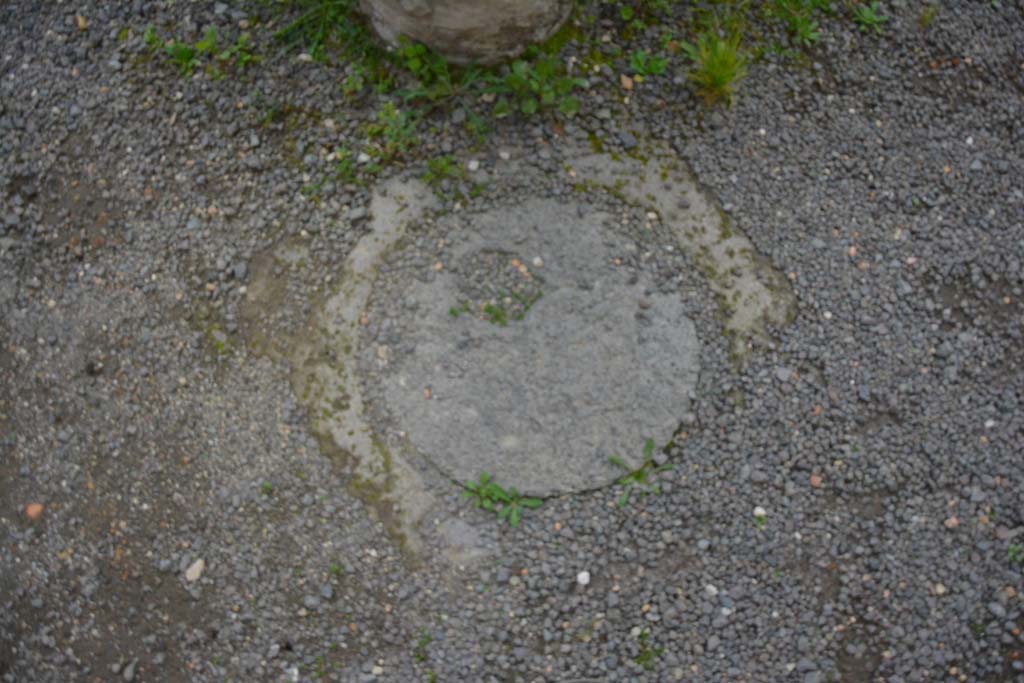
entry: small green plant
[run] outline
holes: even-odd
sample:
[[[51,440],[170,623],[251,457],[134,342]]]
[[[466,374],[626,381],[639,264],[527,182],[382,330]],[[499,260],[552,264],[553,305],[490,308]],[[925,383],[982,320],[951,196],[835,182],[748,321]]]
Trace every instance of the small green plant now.
[[[223,62],[232,62],[242,69],[246,68],[249,64],[257,60],[256,56],[252,54],[248,33],[241,33],[234,44],[223,51],[218,55],[218,59]]]
[[[652,647],[649,642],[650,632],[644,629],[637,638],[640,644],[640,653],[634,658],[634,662],[639,665],[646,671],[650,671],[654,670],[656,660],[664,654],[664,647]]]
[[[927,4],[921,11],[919,18],[919,24],[922,29],[925,29],[931,26],[934,22],[938,15],[939,9],[938,4]]]
[[[341,148],[335,152],[336,165],[335,170],[335,177],[339,180],[345,183],[354,183],[357,177],[356,162],[356,158],[354,154],[346,148]]]
[[[509,293],[511,297],[518,301],[521,306],[521,310],[512,318],[516,321],[523,320],[533,305],[537,303],[543,296],[543,291],[537,291],[533,296],[527,297],[517,292],[513,291]]]
[[[668,64],[667,58],[659,55],[648,55],[644,50],[638,50],[633,53],[630,60],[630,67],[633,72],[642,76],[655,76],[660,75],[665,72]]]
[[[813,15],[818,11],[827,12],[831,10],[829,0],[775,0],[772,4],[768,6],[768,13],[776,17],[782,21],[795,42],[806,47],[810,47],[820,39],[820,32],[818,24]]]
[[[342,575],[343,573],[342,567],[336,563],[332,563],[329,567],[329,571],[333,576],[338,577]]]
[[[430,159],[427,163],[427,169],[421,178],[430,186],[435,189],[439,187],[444,180],[449,179],[460,180],[465,178],[465,171],[463,168],[453,156],[447,155]]]
[[[343,93],[348,97],[352,97],[363,91],[366,84],[365,71],[362,65],[354,64],[351,71],[344,80],[341,87]]]
[[[214,27],[208,28],[202,39],[193,45],[177,39],[172,40],[166,44],[162,43],[153,26],[147,26],[142,39],[149,50],[154,51],[162,48],[183,77],[191,76],[203,58],[210,58],[214,63],[208,63],[207,71],[213,78],[220,78],[225,75],[217,66],[232,63],[242,69],[257,59],[252,53],[248,34],[241,34],[234,44],[218,53],[218,34]]]
[[[623,469],[627,470],[627,474],[618,479],[616,484],[626,487],[617,500],[618,507],[626,507],[635,491],[642,497],[648,494],[656,494],[660,492],[658,485],[650,482],[651,476],[673,469],[671,465],[656,465],[653,460],[655,445],[653,439],[648,438],[645,443],[643,453],[643,464],[638,468],[630,470],[628,464],[621,458],[617,456],[612,456],[608,459],[612,464]]]
[[[722,37],[716,29],[703,30],[698,36],[695,44],[681,42],[681,47],[692,63],[687,76],[695,84],[698,93],[709,105],[720,100],[728,105],[732,103],[737,83],[745,77],[747,58],[741,47],[741,41],[738,34]]]
[[[157,36],[155,28],[150,24],[145,30],[143,35],[144,43],[151,51],[157,50],[162,45],[158,36]]]
[[[198,41],[195,45],[195,50],[198,55],[205,55],[214,54],[217,47],[218,37],[216,29],[212,27],[207,29],[202,40]]]
[[[495,304],[487,303],[482,311],[491,323],[504,328],[508,323],[508,314],[505,308],[500,304]]]
[[[417,125],[417,118],[414,112],[398,110],[391,101],[385,103],[378,113],[377,120],[368,124],[365,129],[367,136],[376,143],[376,150],[381,161],[385,163],[404,156],[418,144]]]
[[[171,60],[175,64],[181,76],[190,76],[193,72],[197,63],[196,58],[196,51],[194,47],[190,45],[177,40],[174,40],[164,48]]]
[[[273,486],[270,482],[264,481],[260,486],[260,493],[265,496],[270,496],[273,492]]]
[[[1024,566],[1024,547],[1017,544],[1011,544],[1008,549],[1008,558],[1010,562],[1023,566]]]
[[[302,45],[312,58],[319,61],[325,59],[329,48],[336,49],[347,62],[379,62],[383,51],[374,44],[369,29],[356,10],[357,0],[282,0],[282,5],[296,7],[302,12],[299,16],[275,33],[275,39],[291,46]]]
[[[858,24],[861,31],[864,32],[873,31],[877,34],[882,34],[882,25],[888,21],[888,17],[881,14],[881,7],[879,2],[873,2],[869,5],[860,5],[854,9],[854,21]]]
[[[416,82],[416,87],[402,92],[402,96],[407,100],[425,100],[434,105],[444,102],[469,91],[475,87],[482,87],[484,82],[484,73],[479,67],[471,66],[461,69],[452,68],[444,58],[420,43],[413,43],[403,38],[397,53],[401,65],[412,75]]]
[[[541,499],[521,496],[513,486],[506,490],[494,482],[489,474],[485,472],[480,475],[478,482],[467,481],[464,485],[463,497],[468,500],[472,500],[477,507],[495,513],[500,521],[507,520],[511,527],[517,527],[519,523],[522,509],[534,509],[539,507],[544,503]]]
[[[424,629],[420,634],[413,652],[413,658],[418,663],[423,663],[427,658],[427,648],[432,641],[432,637]]]
[[[528,58],[514,61],[508,73],[501,77],[491,77],[491,92],[501,95],[494,106],[493,115],[498,118],[509,116],[516,109],[529,117],[542,109],[557,108],[562,115],[571,116],[579,111],[579,101],[572,93],[574,89],[582,85],[582,80],[567,76],[558,58],[539,53],[535,48],[527,52]]]
[[[457,318],[461,315],[465,313],[471,313],[471,309],[468,302],[464,302],[457,307],[454,306],[449,308],[449,315],[454,318]]]

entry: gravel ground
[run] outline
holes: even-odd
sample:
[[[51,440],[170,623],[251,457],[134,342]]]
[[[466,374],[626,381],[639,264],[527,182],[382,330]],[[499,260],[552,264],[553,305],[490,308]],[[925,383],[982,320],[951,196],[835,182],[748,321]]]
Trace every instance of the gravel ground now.
[[[360,487],[351,465],[314,433],[282,350],[329,294],[334,271],[364,233],[372,184],[334,178],[332,151],[365,149],[360,127],[376,115],[372,97],[344,98],[338,70],[276,49],[257,7],[137,0],[132,3],[6,3],[0,6],[0,512],[0,676],[5,681],[798,681],[1023,681],[1024,411],[1024,9],[1020,1],[954,3],[922,29],[918,3],[892,3],[882,35],[861,34],[848,18],[827,19],[821,43],[796,60],[767,54],[752,67],[733,108],[709,110],[699,103],[677,68],[623,91],[617,62],[590,76],[581,115],[566,123],[542,117],[502,121],[482,144],[464,134],[464,111],[435,111],[421,145],[381,175],[418,174],[426,160],[445,153],[485,168],[514,148],[540,172],[561,173],[560,161],[597,142],[616,154],[655,139],[676,148],[734,224],[790,282],[799,304],[794,320],[733,365],[726,344],[705,342],[706,370],[660,478],[661,492],[616,506],[621,487],[550,500],[513,530],[463,503],[455,486],[434,491],[447,515],[477,529],[492,550],[485,560],[456,566],[429,549],[411,552],[391,521],[392,503]],[[146,25],[195,41],[210,24],[232,37],[248,19],[260,61],[241,74],[184,78],[143,45]],[[623,47],[657,46],[656,30]],[[249,285],[260,288],[261,311],[250,305]]]

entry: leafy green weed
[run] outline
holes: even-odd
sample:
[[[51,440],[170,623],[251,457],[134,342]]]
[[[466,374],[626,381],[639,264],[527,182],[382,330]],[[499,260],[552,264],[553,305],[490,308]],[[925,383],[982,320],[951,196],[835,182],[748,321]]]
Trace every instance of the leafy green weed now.
[[[660,489],[657,484],[650,481],[652,476],[673,469],[672,465],[656,465],[653,460],[655,445],[653,439],[648,438],[645,443],[643,453],[643,464],[638,468],[630,471],[628,464],[621,458],[617,456],[612,456],[608,459],[612,464],[629,472],[617,480],[617,484],[626,487],[617,501],[618,507],[625,507],[629,502],[635,491],[640,497],[659,493]]]
[[[513,527],[518,527],[522,509],[534,509],[540,507],[544,501],[538,498],[521,496],[514,487],[505,489],[493,481],[490,475],[485,472],[480,475],[478,482],[467,481],[463,486],[463,497],[468,500],[472,500],[477,507],[495,513],[500,521],[507,521]]]

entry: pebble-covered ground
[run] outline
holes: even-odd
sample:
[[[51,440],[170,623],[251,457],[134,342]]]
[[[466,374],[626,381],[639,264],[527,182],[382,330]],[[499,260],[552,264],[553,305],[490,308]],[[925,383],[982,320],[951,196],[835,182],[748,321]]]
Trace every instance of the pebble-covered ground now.
[[[311,61],[274,43],[274,8],[201,2],[10,2],[0,5],[0,676],[5,682],[126,681],[436,681],[536,682],[705,681],[1024,681],[1024,304],[1024,8],[1019,0],[945,3],[887,2],[882,33],[859,31],[846,8],[822,22],[821,41],[794,57],[767,51],[753,63],[732,108],[706,108],[686,82],[680,56],[663,75],[625,82],[628,59],[609,60],[588,76],[578,117],[510,116],[480,140],[466,133],[467,112],[458,103],[432,111],[416,146],[365,183],[376,152],[363,131],[378,115],[378,97],[342,93],[346,67]],[[580,148],[627,154],[649,140],[673,146],[766,260],[788,277],[799,304],[793,321],[733,364],[724,340],[705,339],[706,369],[659,479],[660,491],[617,505],[623,486],[549,500],[513,529],[461,500],[458,487],[435,491],[450,517],[477,528],[492,546],[488,559],[461,566],[402,542],[379,491],[361,489],[344,457],[314,433],[281,348],[323,303],[339,265],[366,230],[371,189],[388,176],[422,173],[427,161],[448,153],[468,169],[488,169],[514,153],[553,178]],[[244,23],[259,61],[219,78],[200,67],[188,78],[146,44],[145,27],[195,43],[211,25],[230,43]],[[609,4],[562,52],[587,55],[591,45],[658,50],[661,28],[618,33],[618,8]],[[454,189],[483,208],[501,199],[452,177],[438,188],[454,211]],[[686,35],[689,8],[676,7],[677,32]],[[354,156],[355,173],[335,171]],[[770,24],[752,31],[774,41]]]

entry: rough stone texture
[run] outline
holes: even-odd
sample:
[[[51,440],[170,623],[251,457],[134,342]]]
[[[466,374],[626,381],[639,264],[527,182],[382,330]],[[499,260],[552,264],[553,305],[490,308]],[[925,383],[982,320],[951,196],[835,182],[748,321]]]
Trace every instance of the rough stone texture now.
[[[529,44],[546,40],[560,27],[571,11],[572,3],[567,0],[361,0],[360,6],[382,38],[394,44],[403,36],[423,43],[455,63],[494,63],[518,54]]]
[[[446,269],[429,284],[411,282],[404,299],[422,314],[401,346],[415,349],[398,357],[385,381],[387,402],[416,448],[454,479],[465,480],[487,471],[502,483],[539,496],[605,486],[624,473],[608,463],[613,454],[637,467],[647,437],[662,445],[670,441],[699,376],[699,345],[693,323],[685,316],[678,295],[645,294],[645,282],[613,266],[614,255],[625,251],[624,241],[603,227],[612,217],[597,212],[580,217],[576,209],[552,199],[535,200],[513,211],[506,207],[462,219],[451,233],[466,241],[457,247],[454,269]],[[528,278],[541,280],[542,295],[522,316],[496,322],[486,315],[455,315],[474,271],[458,263],[476,264],[479,252],[502,253],[522,263]],[[539,257],[544,266],[525,269]],[[513,302],[497,303],[501,310]]]

